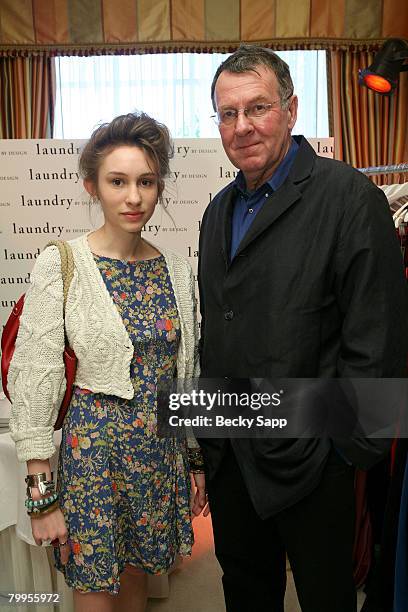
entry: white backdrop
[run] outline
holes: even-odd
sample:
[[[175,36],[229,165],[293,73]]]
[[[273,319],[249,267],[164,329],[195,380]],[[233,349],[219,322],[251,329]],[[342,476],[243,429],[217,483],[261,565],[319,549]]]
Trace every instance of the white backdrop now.
[[[30,272],[37,256],[48,241],[59,238],[70,239],[98,227],[102,220],[97,206],[91,206],[78,174],[78,156],[83,140],[0,140],[0,325],[3,326],[11,309],[19,295],[27,290],[30,278]],[[143,232],[144,237],[158,245],[175,250],[189,259],[196,274],[200,222],[203,212],[215,193],[233,179],[237,171],[226,157],[219,139],[175,139],[175,155],[171,165],[171,175],[167,182],[164,198],[168,211],[174,220],[159,206]],[[318,154],[333,158],[333,139],[310,139]]]

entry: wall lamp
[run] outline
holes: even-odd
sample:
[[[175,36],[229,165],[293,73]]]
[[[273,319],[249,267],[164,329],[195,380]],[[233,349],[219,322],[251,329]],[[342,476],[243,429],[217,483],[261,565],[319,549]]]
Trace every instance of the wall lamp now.
[[[404,60],[408,58],[408,42],[402,39],[389,39],[383,45],[376,55],[372,64],[367,68],[363,70],[359,69],[359,83],[376,92],[384,95],[391,94],[395,89],[397,85],[399,72],[408,71],[408,63],[404,65]]]

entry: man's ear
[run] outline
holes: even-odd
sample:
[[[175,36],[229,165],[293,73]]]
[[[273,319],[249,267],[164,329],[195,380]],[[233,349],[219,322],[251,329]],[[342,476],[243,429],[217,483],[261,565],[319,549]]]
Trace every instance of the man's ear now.
[[[85,189],[91,197],[93,197],[97,196],[97,192],[96,187],[93,181],[89,179],[85,179],[84,178],[83,183]]]
[[[295,124],[297,119],[298,99],[296,95],[293,95],[288,108],[288,127],[291,131]]]

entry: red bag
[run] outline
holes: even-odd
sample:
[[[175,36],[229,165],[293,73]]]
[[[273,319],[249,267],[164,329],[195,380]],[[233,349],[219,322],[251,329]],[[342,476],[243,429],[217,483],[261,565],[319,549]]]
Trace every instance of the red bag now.
[[[23,294],[19,299],[13,309],[5,325],[1,339],[1,348],[2,352],[1,361],[1,373],[3,390],[7,398],[11,401],[7,387],[7,380],[9,368],[14,352],[20,321],[20,317],[23,310],[25,294]],[[65,347],[63,356],[65,367],[66,385],[66,389],[54,427],[55,430],[61,429],[63,421],[69,405],[72,395],[72,390],[76,374],[77,360],[74,352],[69,346],[65,335]],[[73,274],[74,265],[73,260],[72,251],[70,247],[66,242],[60,241],[51,241],[47,246],[53,245],[58,247],[60,253],[64,295],[63,302],[65,315],[65,307],[68,291]]]

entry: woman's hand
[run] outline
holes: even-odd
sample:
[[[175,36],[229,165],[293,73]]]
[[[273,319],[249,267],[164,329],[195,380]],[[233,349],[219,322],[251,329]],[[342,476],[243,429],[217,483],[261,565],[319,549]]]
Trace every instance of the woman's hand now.
[[[191,483],[192,488],[190,509],[194,516],[199,516],[203,511],[203,516],[207,516],[210,511],[207,499],[206,491],[205,486],[205,477],[204,473],[190,473]]]
[[[53,511],[53,512],[38,516],[34,519],[31,519],[32,533],[36,544],[41,546],[43,541],[52,540],[50,541],[55,541],[53,545],[58,546],[57,540],[59,543],[61,563],[65,565],[68,561],[71,550],[68,540],[68,532],[62,512],[59,508]]]

